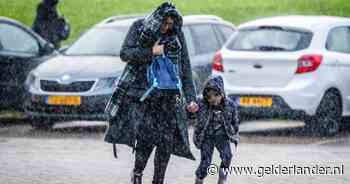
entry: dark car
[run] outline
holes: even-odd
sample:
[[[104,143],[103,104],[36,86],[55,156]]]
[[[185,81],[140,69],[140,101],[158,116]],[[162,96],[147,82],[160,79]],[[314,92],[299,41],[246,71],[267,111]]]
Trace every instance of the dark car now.
[[[23,104],[25,97],[25,83],[27,75],[30,71],[55,52],[55,51],[52,45],[45,41],[39,36],[22,24],[14,20],[0,16],[0,110],[16,110],[23,111]]]
[[[63,119],[66,120],[106,120],[107,116],[104,112],[107,103],[115,89],[117,81],[126,64],[120,60],[119,53],[128,30],[132,23],[140,17],[117,16],[109,18],[96,25],[84,34],[75,42],[62,54],[50,59],[33,70],[28,76],[30,97],[26,101],[26,115],[33,120],[32,126],[39,128],[52,126],[54,121]],[[224,43],[227,38],[235,31],[235,28],[229,23],[218,17],[212,16],[185,16],[183,29],[188,47],[192,64],[193,74],[196,85],[197,91],[200,91],[203,82],[211,73],[211,65],[214,54]]]
[[[236,30],[235,26],[219,17],[215,16],[207,15],[190,15],[188,16],[184,16],[184,25],[183,30],[189,52],[192,70],[193,72],[193,79],[195,83],[197,94],[201,94],[201,90],[203,89],[203,85],[205,81],[212,72],[212,65],[215,53],[223,46],[228,39]]]

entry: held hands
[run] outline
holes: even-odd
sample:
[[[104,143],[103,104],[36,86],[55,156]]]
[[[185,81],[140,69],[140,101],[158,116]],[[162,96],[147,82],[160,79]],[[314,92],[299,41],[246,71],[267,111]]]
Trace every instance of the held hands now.
[[[187,104],[187,111],[192,112],[190,113],[194,113],[198,111],[199,109],[199,108],[196,102],[192,101],[188,106]]]
[[[159,56],[163,54],[164,52],[164,45],[159,45],[159,39],[155,44],[152,49],[153,55]]]

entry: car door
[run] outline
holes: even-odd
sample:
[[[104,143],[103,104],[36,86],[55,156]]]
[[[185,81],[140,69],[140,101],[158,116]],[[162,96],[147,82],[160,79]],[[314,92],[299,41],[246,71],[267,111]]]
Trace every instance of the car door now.
[[[200,84],[199,79],[196,73],[195,71],[194,73],[194,68],[197,68],[192,64],[197,62],[195,62],[196,57],[195,54],[195,52],[196,52],[194,44],[193,36],[191,30],[189,26],[185,25],[182,29],[182,30],[184,34],[186,43],[189,56],[191,63],[194,85],[195,85],[196,91],[198,93],[200,89],[199,82]]]
[[[217,37],[214,29],[212,25],[210,24],[194,24],[189,27],[191,31],[191,35],[193,40],[195,52],[192,60],[192,67],[199,80],[200,85],[199,83],[198,87],[200,92],[201,90],[204,82],[208,77],[211,73],[211,69],[212,61],[214,57],[216,51],[220,49],[220,44]]]
[[[336,59],[338,74],[335,73],[335,75],[338,75],[338,81],[342,90],[342,94],[345,95],[345,104],[346,109],[343,109],[348,112],[350,111],[350,55],[350,27],[348,26],[340,26],[332,29],[330,31],[328,35],[326,47],[328,51],[330,51],[332,57]]]
[[[3,108],[9,107],[7,108],[21,106],[20,102],[24,92],[24,83],[28,72],[33,66],[33,61],[39,54],[39,49],[40,49],[38,40],[31,34],[27,31],[16,24],[9,22],[0,22],[0,106]]]

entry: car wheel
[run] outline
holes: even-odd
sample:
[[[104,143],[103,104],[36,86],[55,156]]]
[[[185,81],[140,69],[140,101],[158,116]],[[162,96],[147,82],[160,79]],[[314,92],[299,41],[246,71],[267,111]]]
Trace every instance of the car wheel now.
[[[52,129],[52,128],[54,124],[51,119],[45,118],[32,118],[30,119],[30,123],[32,127],[32,128],[40,130],[48,130]]]
[[[327,92],[321,101],[321,102],[318,108],[315,116],[311,117],[307,117],[305,121],[307,130],[314,134],[316,133],[317,134],[321,136],[333,136],[337,134],[339,132],[340,128],[342,109],[342,102],[340,96],[333,92]]]

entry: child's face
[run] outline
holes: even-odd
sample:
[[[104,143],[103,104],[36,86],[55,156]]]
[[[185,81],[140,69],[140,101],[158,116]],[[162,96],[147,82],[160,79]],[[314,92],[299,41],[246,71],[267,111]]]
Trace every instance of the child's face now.
[[[222,101],[223,97],[220,93],[214,90],[209,90],[207,93],[207,99],[209,104],[212,105],[217,106],[215,105],[220,105]]]

